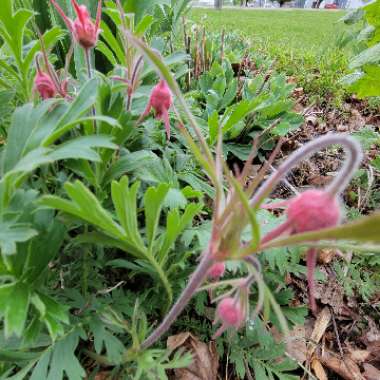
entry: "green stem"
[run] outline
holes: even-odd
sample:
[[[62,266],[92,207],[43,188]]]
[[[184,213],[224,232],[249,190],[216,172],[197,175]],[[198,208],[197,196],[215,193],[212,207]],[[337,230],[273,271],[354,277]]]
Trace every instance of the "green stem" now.
[[[173,295],[171,286],[169,281],[165,273],[160,265],[156,260],[153,255],[149,254],[144,255],[146,258],[154,268],[156,271],[164,287],[168,297],[165,307],[164,311],[166,312],[168,310],[172,303],[173,299]]]

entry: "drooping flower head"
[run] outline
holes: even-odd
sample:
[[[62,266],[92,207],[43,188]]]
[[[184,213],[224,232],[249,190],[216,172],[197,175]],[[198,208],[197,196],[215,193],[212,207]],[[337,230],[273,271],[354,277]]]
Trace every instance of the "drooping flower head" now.
[[[286,233],[291,234],[315,231],[325,228],[333,227],[338,225],[341,219],[341,210],[338,198],[327,191],[313,189],[304,192],[300,194],[288,201],[280,202],[280,206],[287,206],[286,214],[287,220],[265,236],[262,240],[262,244],[276,238],[282,234]],[[316,266],[317,252],[316,248],[310,248],[307,252],[306,256],[307,270],[307,276],[309,292],[309,300],[312,311],[316,312],[316,306],[314,292],[315,285],[314,282],[314,271]],[[266,208],[275,208],[277,205],[273,205]]]
[[[40,94],[41,98],[45,100],[48,99],[56,97],[57,93],[56,88],[54,83],[48,74],[45,73],[38,69],[37,74],[35,78],[34,85],[35,90]]]
[[[166,81],[161,79],[157,85],[152,90],[148,104],[142,116],[143,117],[147,116],[153,107],[155,113],[155,117],[163,121],[164,122],[167,135],[167,139],[170,140],[171,129],[170,126],[169,114],[168,112],[173,103],[172,96],[171,92]]]
[[[341,218],[341,212],[339,202],[336,196],[332,196],[327,191],[313,189],[300,194],[289,202],[287,210],[287,216],[293,230],[292,232],[299,233],[313,231],[325,228],[336,226],[339,222]]]
[[[36,61],[37,73],[34,82],[34,89],[40,94],[41,98],[45,100],[59,96],[66,98],[67,96],[68,80],[60,81],[54,69],[48,60],[46,52],[43,49],[43,53],[39,53],[36,57]],[[43,59],[46,72],[42,70],[39,60],[42,54]]]
[[[55,0],[50,0],[62,17],[68,28],[72,34],[75,41],[85,49],[89,49],[94,47],[97,43],[100,30],[99,30],[101,15],[101,10],[102,0],[98,0],[98,6],[96,19],[95,24],[91,19],[90,15],[86,6],[78,4],[77,0],[71,0],[74,9],[77,16],[77,18],[73,21],[64,13],[62,9]]]
[[[224,297],[219,303],[216,310],[216,318],[214,323],[221,321],[222,325],[220,327],[216,332],[213,337],[214,338],[218,337],[225,331],[230,328],[238,329],[242,325],[245,320],[246,316],[246,312],[239,299],[237,299],[230,297]]]

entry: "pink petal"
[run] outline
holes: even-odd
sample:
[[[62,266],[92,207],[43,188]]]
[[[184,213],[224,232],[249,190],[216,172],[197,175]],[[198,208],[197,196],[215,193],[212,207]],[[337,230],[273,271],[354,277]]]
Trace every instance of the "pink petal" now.
[[[68,18],[62,9],[57,3],[55,0],[50,0],[51,2],[54,6],[63,19],[69,30],[72,32],[73,30],[72,24],[72,20]]]

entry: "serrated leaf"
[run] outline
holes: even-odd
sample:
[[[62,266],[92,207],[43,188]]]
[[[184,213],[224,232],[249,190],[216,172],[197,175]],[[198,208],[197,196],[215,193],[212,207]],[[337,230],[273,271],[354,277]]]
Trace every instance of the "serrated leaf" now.
[[[46,380],[62,380],[66,374],[69,380],[79,380],[85,377],[86,373],[75,355],[75,351],[79,343],[80,338],[86,339],[86,336],[81,328],[78,328],[64,338],[60,340],[54,345],[49,364],[49,371]]]
[[[164,200],[169,190],[169,185],[165,184],[161,184],[156,187],[151,187],[146,190],[144,197],[144,208],[146,225],[147,233],[146,231],[149,247],[152,248],[153,243],[156,236],[156,233],[160,216]]]
[[[5,301],[5,311],[4,316],[5,324],[5,336],[8,337],[14,334],[19,337],[20,337],[24,329],[25,324],[27,315],[29,308],[30,292],[29,288],[26,284],[20,283],[15,283],[12,288],[12,290],[9,294],[9,298]]]

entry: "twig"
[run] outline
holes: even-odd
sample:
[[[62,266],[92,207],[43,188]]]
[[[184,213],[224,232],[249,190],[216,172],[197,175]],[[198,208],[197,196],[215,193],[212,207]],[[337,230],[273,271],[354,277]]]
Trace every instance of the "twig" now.
[[[331,313],[334,329],[334,331],[336,336],[339,349],[339,350],[341,357],[342,361],[345,362],[344,360],[344,356],[343,351],[341,344],[338,330],[335,318],[334,313],[331,307],[330,308]],[[348,367],[347,369],[349,370]]]

